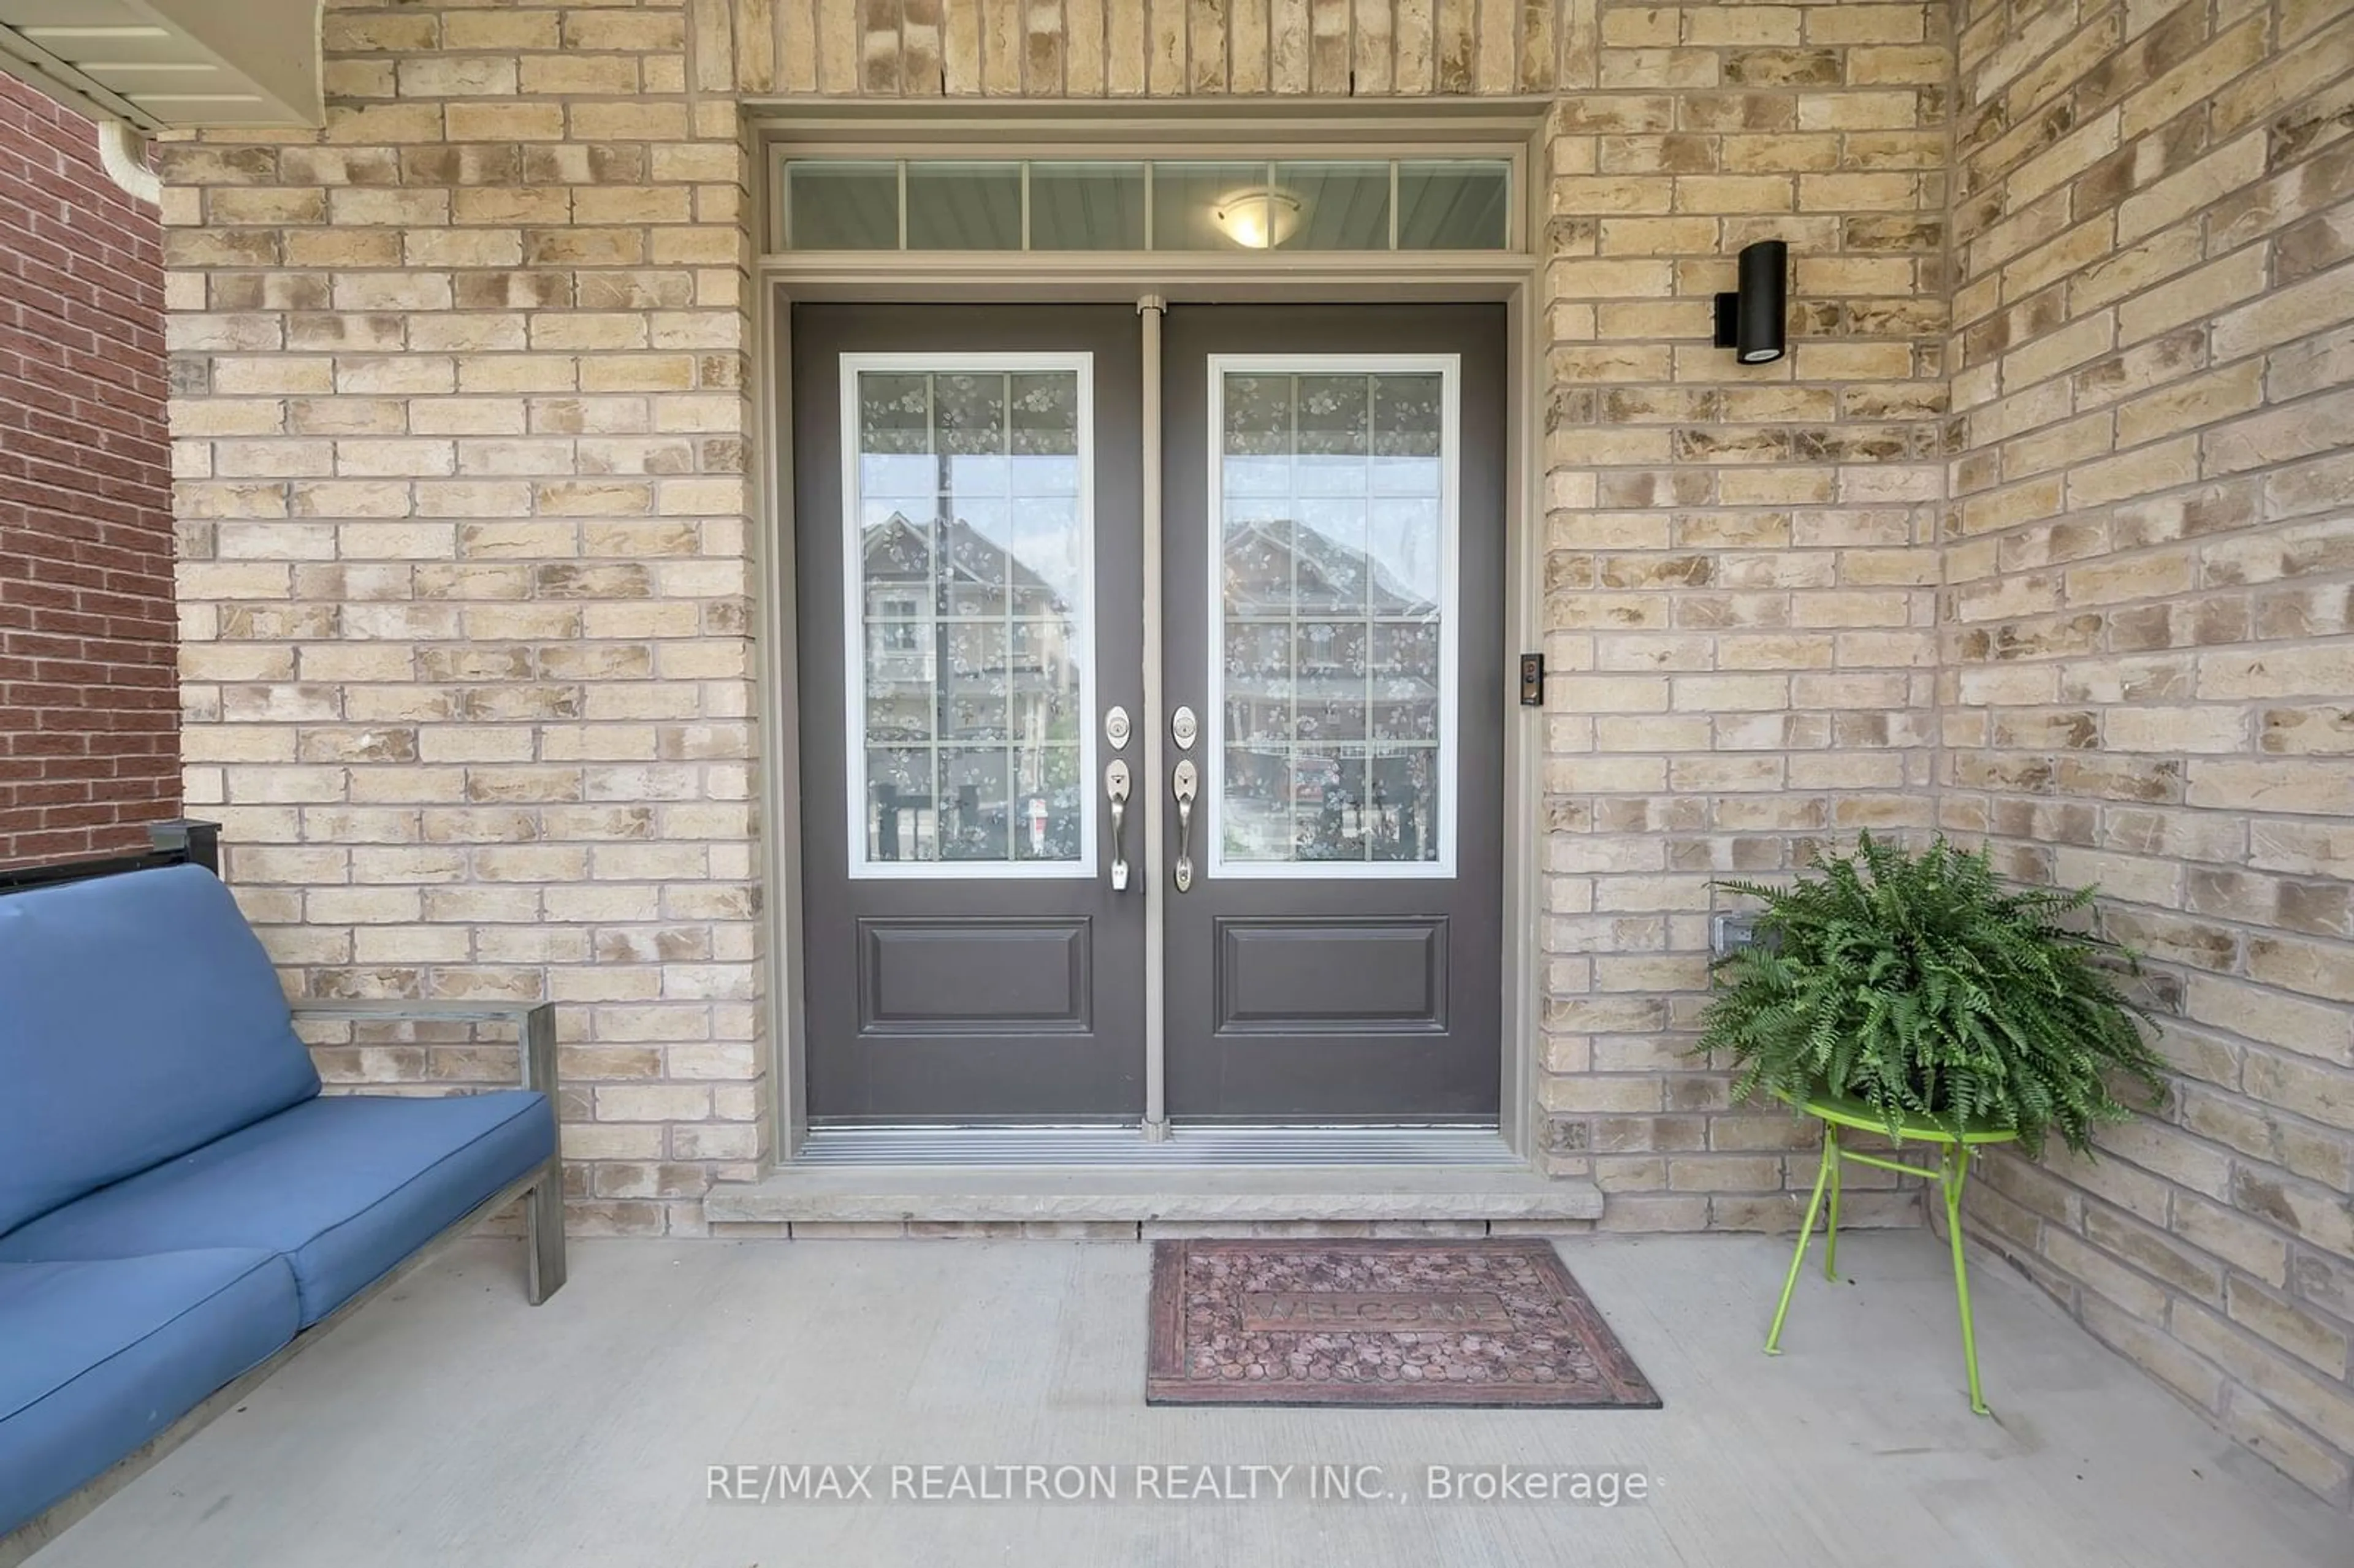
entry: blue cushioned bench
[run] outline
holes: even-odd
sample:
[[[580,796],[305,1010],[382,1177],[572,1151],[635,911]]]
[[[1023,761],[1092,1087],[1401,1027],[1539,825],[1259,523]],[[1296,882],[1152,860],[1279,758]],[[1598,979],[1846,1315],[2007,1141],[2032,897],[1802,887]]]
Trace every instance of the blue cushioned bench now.
[[[19,1561],[442,1240],[524,1199],[529,1298],[536,1305],[564,1282],[561,1176],[556,1144],[553,1010],[546,1005],[403,1002],[287,1003],[270,961],[225,887],[204,866],[182,863],[0,895],[0,1565]],[[523,1087],[460,1097],[327,1095],[292,1024],[301,1016],[514,1022],[519,1033]]]

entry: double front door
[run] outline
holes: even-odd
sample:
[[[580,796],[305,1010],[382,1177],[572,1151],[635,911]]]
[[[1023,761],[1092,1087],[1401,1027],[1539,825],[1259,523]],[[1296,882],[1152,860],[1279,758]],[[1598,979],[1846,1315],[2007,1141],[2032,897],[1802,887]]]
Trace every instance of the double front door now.
[[[1174,1122],[1479,1123],[1495,1118],[1500,1093],[1504,317],[1495,306],[1172,306],[1162,326],[1159,570],[1148,574],[1142,332],[1133,306],[801,305],[790,318],[808,1111],[813,1123],[1137,1122],[1147,1107],[1148,1036],[1159,1033],[1167,1117]],[[1148,629],[1158,623],[1159,693],[1148,697]]]

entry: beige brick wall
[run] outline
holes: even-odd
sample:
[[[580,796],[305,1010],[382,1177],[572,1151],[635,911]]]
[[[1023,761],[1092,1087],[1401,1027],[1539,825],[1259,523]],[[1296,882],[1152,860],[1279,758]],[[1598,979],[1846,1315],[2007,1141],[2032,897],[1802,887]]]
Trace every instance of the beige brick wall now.
[[[1833,835],[1929,825],[1937,522],[1944,489],[1946,22],[1939,5],[1604,5],[1555,113],[1544,302],[1551,343],[1544,420],[1546,646],[1550,680],[1545,748],[1543,1101],[1555,1168],[1589,1171],[1609,1194],[1605,1224],[1627,1228],[1787,1227],[1787,1187],[1814,1172],[1808,1129],[1779,1111],[1729,1107],[1726,1079],[1681,1054],[1704,1000],[1712,877],[1788,873]],[[1762,237],[1788,240],[1795,270],[1789,357],[1750,368],[1709,345],[1712,293],[1729,285],[1734,251]],[[1912,1194],[1871,1193],[1861,1220],[1911,1220]]]
[[[228,875],[294,987],[315,995],[546,997],[560,1003],[563,1143],[582,1230],[695,1231],[708,1182],[754,1171],[770,1137],[766,1045],[758,1022],[744,309],[746,164],[735,104],[690,91],[685,17],[676,5],[330,7],[323,30],[331,118],[323,133],[182,142],[164,149],[189,810],[225,821]],[[462,1042],[391,1032],[323,1051],[331,1078],[379,1084],[481,1076],[495,1065]]]
[[[615,5],[329,4],[325,132],[175,143],[165,151],[189,806],[227,821],[230,875],[296,989],[315,994],[546,996],[563,1003],[564,1139],[582,1229],[695,1234],[708,1184],[757,1172],[775,1137],[758,927],[751,464],[743,98],[1548,94],[1543,281],[1545,650],[1542,1065],[1546,1162],[1605,1185],[1614,1228],[1783,1227],[1812,1159],[1791,1120],[1727,1106],[1724,1079],[1679,1054],[1703,1002],[1711,876],[1783,874],[1860,827],[1992,834],[2015,872],[2107,887],[2113,928],[2153,950],[2189,1089],[2167,1118],[2115,1134],[2101,1164],[1999,1165],[1973,1202],[1976,1223],[2102,1335],[2307,1484],[2343,1501],[2354,1441],[2354,1062],[2348,641],[2354,224],[2354,25],[2340,0],[1964,0],[1958,37],[1943,2],[1650,5],[1596,0],[670,0]],[[1709,304],[1743,242],[1791,242],[1793,355],[1748,369],[1707,344]],[[392,1033],[321,1043],[338,1081],[426,1085],[501,1070],[469,1041]],[[1911,1193],[1852,1197],[1850,1219],[1909,1223]]]
[[[1961,10],[1955,178],[1953,389],[1964,437],[1954,468],[1943,692],[1943,818],[1952,829],[1991,836],[2008,870],[2036,880],[2102,884],[2108,931],[2147,950],[2184,1088],[2168,1114],[2107,1136],[2101,1162],[1997,1163],[1970,1205],[1975,1224],[2102,1337],[2315,1490],[2345,1503],[2354,1458],[2354,645],[2347,638],[2354,561],[2354,12],[2339,0],[2054,5],[1971,0]]]
[[[1826,834],[1929,822],[1936,518],[1944,483],[1946,20],[1920,4],[1659,6],[1479,0],[822,4],[806,0],[493,6],[330,5],[325,39],[332,119],[321,135],[209,136],[166,150],[191,803],[227,821],[231,874],[295,987],[315,994],[546,996],[564,1003],[565,1131],[581,1225],[638,1233],[696,1231],[706,1185],[755,1171],[775,1135],[758,962],[748,453],[740,97],[791,93],[1097,95],[1561,93],[1547,145],[1546,648],[1558,679],[1545,717],[1543,1143],[1552,1168],[1608,1187],[1614,1226],[1750,1228],[1787,1223],[1791,1123],[1727,1107],[1723,1079],[1678,1054],[1702,999],[1710,875],[1792,869]],[[1770,234],[1797,256],[1794,354],[1746,370],[1704,342],[1737,246]],[[481,1051],[399,1033],[327,1046],[338,1079],[380,1083],[479,1075]],[[1860,1192],[1852,1218],[1909,1222],[1910,1194]]]

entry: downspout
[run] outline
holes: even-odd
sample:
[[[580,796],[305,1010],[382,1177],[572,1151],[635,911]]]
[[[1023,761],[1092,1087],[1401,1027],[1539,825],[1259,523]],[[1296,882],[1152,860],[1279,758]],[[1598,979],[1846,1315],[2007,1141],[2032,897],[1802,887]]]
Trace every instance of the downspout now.
[[[152,205],[160,205],[160,178],[147,164],[145,138],[122,119],[107,119],[97,122],[97,142],[100,162],[109,178],[134,199]]]

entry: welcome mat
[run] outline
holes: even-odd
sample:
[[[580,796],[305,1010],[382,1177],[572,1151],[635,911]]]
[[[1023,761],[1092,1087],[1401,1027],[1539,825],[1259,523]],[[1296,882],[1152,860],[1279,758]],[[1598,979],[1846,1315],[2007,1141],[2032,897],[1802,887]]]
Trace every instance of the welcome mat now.
[[[1154,1244],[1147,1403],[1289,1405],[1660,1408],[1661,1401],[1547,1242],[1534,1237],[1455,1242],[1196,1240]]]

